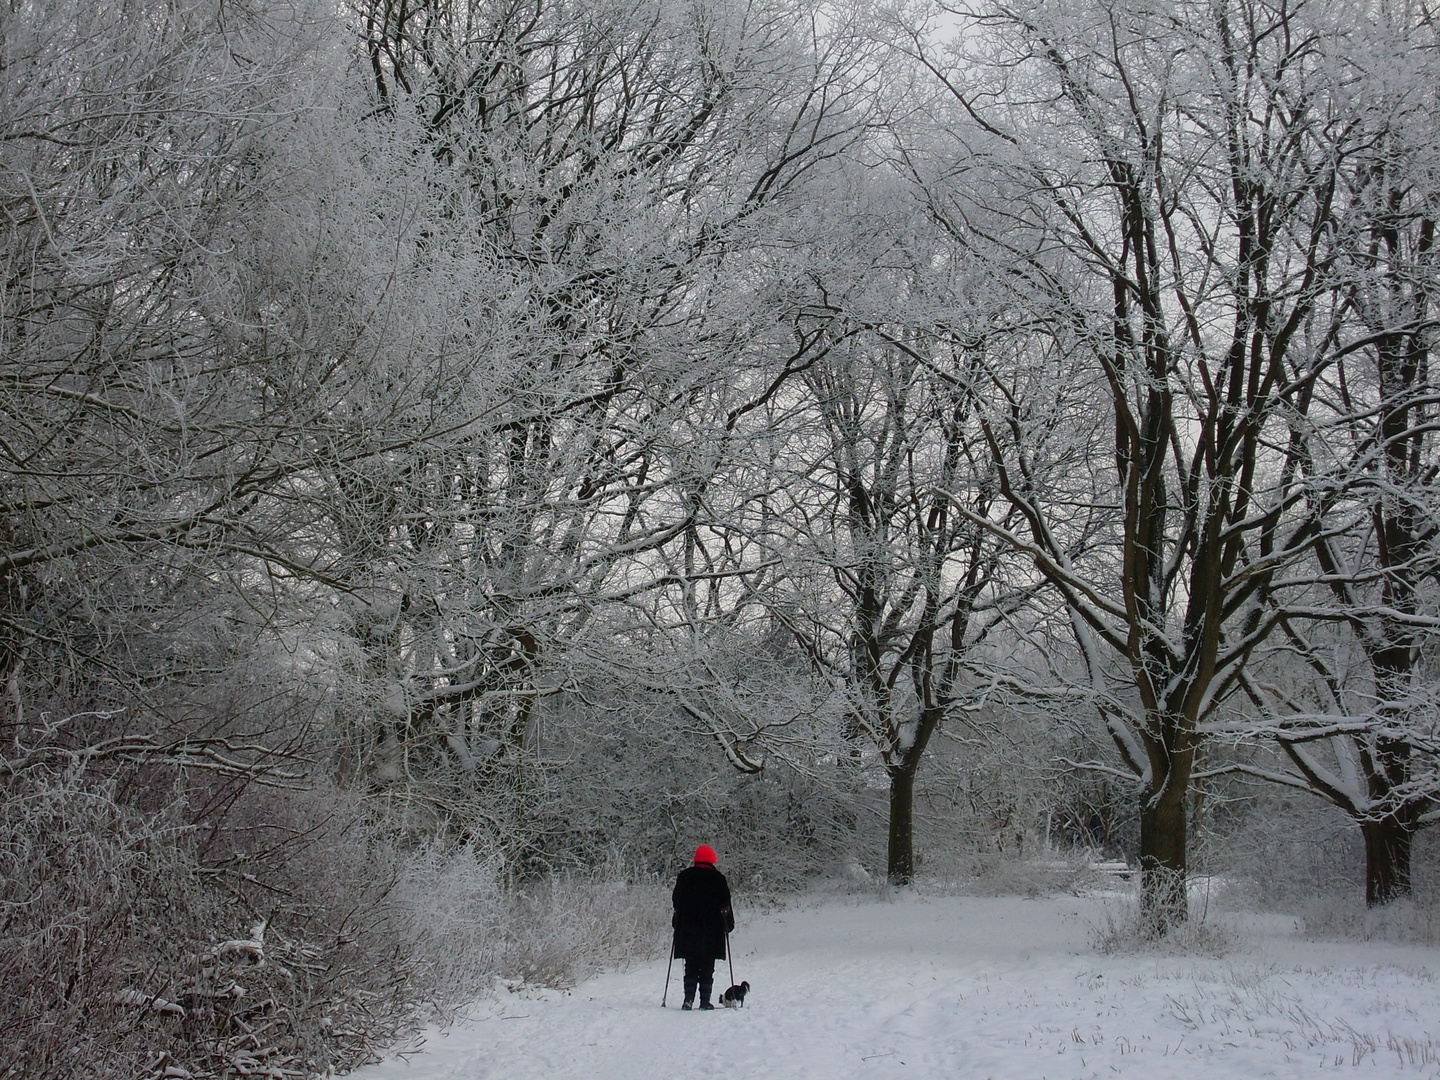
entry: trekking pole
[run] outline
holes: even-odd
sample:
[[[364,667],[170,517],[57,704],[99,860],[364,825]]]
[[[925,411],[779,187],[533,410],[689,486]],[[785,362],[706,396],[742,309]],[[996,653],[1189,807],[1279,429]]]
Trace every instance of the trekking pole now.
[[[664,992],[662,995],[662,1008],[666,1007],[666,1003],[668,998],[668,987],[670,980],[673,967],[674,953],[674,943],[672,938],[672,947],[667,964],[667,973]]]
[[[736,985],[734,976],[733,965],[733,952],[730,945],[730,933],[727,929],[726,936],[726,954],[729,965],[730,977],[730,986]]]

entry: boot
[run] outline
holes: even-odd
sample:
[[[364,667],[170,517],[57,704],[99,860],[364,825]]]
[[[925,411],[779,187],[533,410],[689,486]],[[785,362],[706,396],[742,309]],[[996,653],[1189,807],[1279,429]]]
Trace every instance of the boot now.
[[[683,983],[684,999],[681,1008],[684,1012],[692,1010],[696,992],[697,982],[686,976]]]
[[[711,1002],[711,996],[713,988],[713,984],[703,984],[699,985],[700,999],[699,1009],[703,1011],[708,1010],[714,1010],[714,1006]]]

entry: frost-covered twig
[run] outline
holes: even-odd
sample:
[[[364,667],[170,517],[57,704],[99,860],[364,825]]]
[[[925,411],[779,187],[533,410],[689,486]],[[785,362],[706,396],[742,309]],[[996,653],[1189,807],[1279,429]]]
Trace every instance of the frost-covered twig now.
[[[250,927],[250,939],[233,939],[221,942],[211,948],[208,954],[211,958],[217,958],[229,953],[243,953],[250,956],[255,966],[264,966],[266,961],[265,952],[265,933],[268,920],[261,919]]]
[[[112,998],[116,1003],[138,1007],[173,1015],[184,1016],[187,1012],[182,1006],[157,995],[146,994],[132,989],[125,989],[115,993]]]

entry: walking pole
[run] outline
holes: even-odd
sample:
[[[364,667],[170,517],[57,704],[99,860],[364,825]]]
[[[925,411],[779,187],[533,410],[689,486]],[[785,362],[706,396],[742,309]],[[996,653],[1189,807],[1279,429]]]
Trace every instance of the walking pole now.
[[[666,1007],[666,1002],[668,998],[668,987],[673,967],[674,953],[674,943],[672,937],[672,947],[667,964],[667,974],[664,992],[662,995],[662,1008]]]
[[[729,966],[731,986],[736,986],[733,968],[733,953],[730,944],[730,933],[727,929],[726,936],[726,953]]]

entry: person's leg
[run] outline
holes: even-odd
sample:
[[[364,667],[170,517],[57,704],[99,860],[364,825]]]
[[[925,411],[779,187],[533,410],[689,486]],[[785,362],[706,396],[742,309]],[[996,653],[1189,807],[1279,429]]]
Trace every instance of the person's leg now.
[[[697,978],[701,1009],[714,1009],[711,1000],[713,985],[715,958],[708,958],[702,961],[697,961]]]
[[[702,962],[693,958],[686,958],[684,969],[684,997],[682,1009],[690,1009],[693,1005],[699,980],[699,972]],[[710,965],[713,967],[713,960]]]

